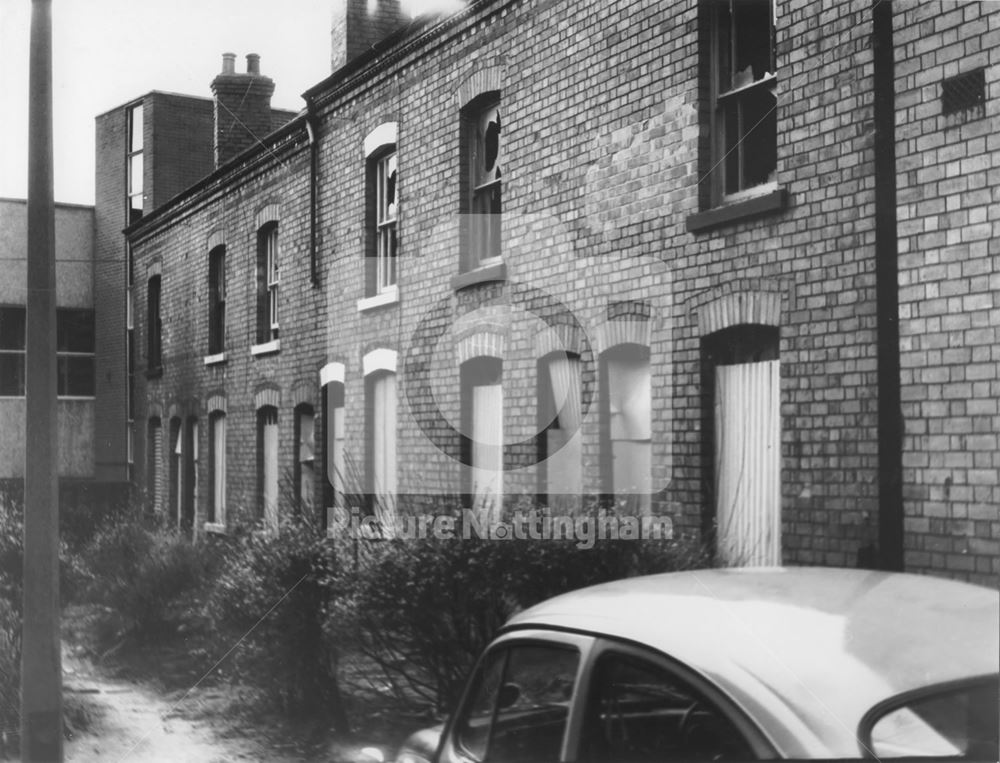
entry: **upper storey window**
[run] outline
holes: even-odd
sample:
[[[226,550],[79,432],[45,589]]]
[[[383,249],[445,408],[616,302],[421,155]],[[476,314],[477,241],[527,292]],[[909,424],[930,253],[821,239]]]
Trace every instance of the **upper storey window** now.
[[[374,271],[372,279],[374,288],[369,290],[375,294],[383,294],[396,285],[397,279],[396,257],[397,253],[397,155],[394,149],[372,160],[374,205],[375,213],[372,232],[374,256]]]
[[[498,260],[501,254],[501,190],[503,159],[501,135],[501,114],[499,93],[491,93],[476,99],[465,111],[465,145],[468,189],[466,210],[470,216],[468,227],[468,267],[473,268]]]
[[[143,213],[143,106],[141,103],[128,109],[127,114],[127,189],[128,223],[130,224],[141,218]]]
[[[710,170],[713,204],[739,199],[773,187],[775,183],[777,128],[775,88],[776,84],[774,13],[772,0],[711,0],[708,5],[711,36],[710,72],[712,151]]]
[[[258,253],[257,262],[258,276],[257,343],[262,344],[277,340],[279,335],[279,287],[280,283],[279,260],[279,239],[278,224],[274,222],[264,225],[258,232]]]

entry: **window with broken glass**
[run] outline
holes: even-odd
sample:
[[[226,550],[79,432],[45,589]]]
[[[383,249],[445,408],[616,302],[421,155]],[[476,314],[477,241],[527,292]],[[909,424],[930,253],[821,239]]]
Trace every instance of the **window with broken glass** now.
[[[712,0],[708,3],[711,37],[710,63],[711,123],[712,149],[709,173],[711,177],[712,203],[717,204],[755,195],[775,186],[777,128],[774,11],[772,0]]]
[[[470,214],[469,231],[469,245],[470,249],[469,266],[473,268],[498,260],[501,253],[501,201],[502,157],[500,102],[497,95],[473,105],[468,114],[469,133],[467,142],[469,153],[468,161],[470,189],[468,210]]]
[[[375,175],[375,199],[376,209],[375,232],[375,293],[380,294],[389,290],[397,281],[396,257],[397,253],[397,153],[393,151],[382,156],[376,160]]]
[[[279,289],[280,285],[278,223],[269,223],[261,228],[258,233],[258,308],[257,343],[262,344],[279,339]]]
[[[225,348],[225,316],[226,294],[225,261],[225,246],[217,246],[209,254],[209,342],[208,351],[210,355],[222,353]]]

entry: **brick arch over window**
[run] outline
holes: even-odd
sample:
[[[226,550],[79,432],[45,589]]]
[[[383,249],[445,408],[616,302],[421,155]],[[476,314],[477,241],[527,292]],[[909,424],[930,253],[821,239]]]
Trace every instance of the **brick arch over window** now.
[[[254,396],[254,408],[257,409],[268,406],[276,408],[281,408],[281,394],[280,389],[275,386],[267,386],[258,390]]]
[[[324,386],[331,383],[338,383],[343,384],[346,376],[346,368],[344,363],[338,362],[329,362],[320,369],[319,375],[320,381],[320,386]]]
[[[476,357],[491,357],[503,360],[506,344],[506,337],[504,333],[488,330],[478,330],[457,340],[455,346],[455,354],[456,362],[459,366]]]
[[[206,243],[206,251],[210,251],[219,246],[224,246],[226,242],[224,233],[220,228],[211,232],[208,237]]]
[[[455,91],[455,101],[457,108],[461,109],[466,107],[471,102],[482,94],[503,89],[503,82],[506,78],[505,67],[498,65],[479,67],[471,73]]]
[[[299,380],[294,383],[290,392],[291,405],[293,408],[303,405],[314,407],[316,403],[315,388],[312,382],[305,380]]]
[[[158,256],[147,264],[146,275],[147,279],[151,278],[155,276],[160,276],[161,274],[162,267],[160,258]]]
[[[369,132],[364,139],[363,144],[365,157],[367,158],[382,148],[396,144],[398,135],[398,123],[394,121],[382,123]]]
[[[163,413],[163,408],[161,404],[157,402],[152,402],[147,407],[147,418],[157,418],[162,420],[164,418]]]
[[[196,399],[192,398],[172,402],[168,405],[167,412],[167,419],[175,417],[184,418],[190,416],[200,416],[202,412],[200,402]]]
[[[555,352],[561,353],[566,352],[581,356],[587,347],[587,338],[581,326],[562,324],[548,327],[534,336],[534,353],[536,357],[541,358]]]
[[[612,348],[623,345],[639,345],[645,347],[650,347],[651,329],[650,320],[638,317],[619,318],[608,321],[598,326],[595,335],[595,346],[599,355]]]
[[[214,394],[209,396],[206,403],[206,410],[209,414],[216,412],[227,413],[227,400],[225,394]]]
[[[782,322],[782,293],[773,291],[739,291],[719,296],[697,308],[698,331],[701,336],[707,336],[724,329],[741,324],[752,324],[772,326],[780,326]]]
[[[372,350],[365,354],[362,360],[362,370],[363,376],[368,376],[376,372],[380,371],[396,373],[397,365],[397,351],[386,348],[378,348]]]
[[[281,218],[281,214],[280,205],[276,203],[269,203],[258,211],[255,217],[255,223],[254,228],[258,229],[271,222],[278,222]]]

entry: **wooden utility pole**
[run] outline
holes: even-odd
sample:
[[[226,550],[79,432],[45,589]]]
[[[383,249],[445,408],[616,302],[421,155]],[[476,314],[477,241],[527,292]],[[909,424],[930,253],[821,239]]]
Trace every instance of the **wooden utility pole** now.
[[[29,104],[26,342],[26,446],[24,516],[24,554],[21,707],[21,754],[24,762],[62,761],[61,670],[58,571],[58,474],[56,342],[56,300],[52,133],[51,0],[32,0],[30,43]]]

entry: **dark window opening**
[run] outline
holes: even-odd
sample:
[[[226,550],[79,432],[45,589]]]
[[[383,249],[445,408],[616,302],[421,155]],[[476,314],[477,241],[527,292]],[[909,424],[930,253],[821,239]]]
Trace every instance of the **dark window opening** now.
[[[739,198],[743,191],[774,184],[777,161],[776,59],[772,0],[709,0],[706,10],[709,33],[707,38],[710,110],[709,121],[710,145],[704,174],[710,177],[709,201],[713,205]]]
[[[159,371],[162,367],[162,327],[161,304],[161,277],[157,275],[150,278],[148,282],[147,291],[147,371],[154,373]]]
[[[95,336],[94,311],[87,309],[57,309],[57,394],[61,396],[84,397],[93,397],[95,393]]]
[[[209,345],[208,352],[212,355],[223,353],[225,345],[226,276],[225,271],[225,246],[220,246],[213,249],[209,255]]]
[[[0,396],[24,396],[25,392],[26,322],[26,309],[22,307],[0,307]]]

